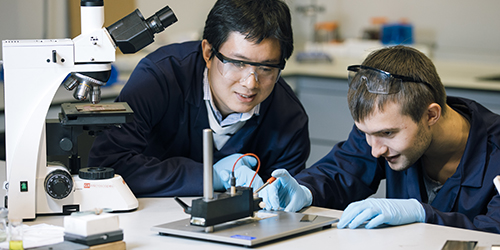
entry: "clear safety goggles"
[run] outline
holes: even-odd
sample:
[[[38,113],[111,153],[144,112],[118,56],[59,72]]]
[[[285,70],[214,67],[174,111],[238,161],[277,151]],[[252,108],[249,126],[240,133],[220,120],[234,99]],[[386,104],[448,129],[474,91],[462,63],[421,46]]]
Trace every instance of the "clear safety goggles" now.
[[[366,85],[368,92],[376,94],[394,94],[399,92],[401,88],[403,82],[409,82],[420,83],[424,84],[429,87],[432,92],[433,88],[429,83],[422,81],[414,79],[415,78],[390,73],[385,71],[370,67],[362,65],[352,65],[347,68],[348,72],[348,80],[349,88],[356,90],[360,86],[363,84]]]
[[[256,81],[262,83],[275,83],[278,79],[280,77],[281,71],[284,67],[285,63],[283,62],[279,64],[270,64],[251,62],[239,60],[231,59],[223,55],[219,52],[215,50],[213,52],[220,61],[217,65],[218,71],[226,78],[233,81],[242,82],[246,81],[252,74],[254,76]]]

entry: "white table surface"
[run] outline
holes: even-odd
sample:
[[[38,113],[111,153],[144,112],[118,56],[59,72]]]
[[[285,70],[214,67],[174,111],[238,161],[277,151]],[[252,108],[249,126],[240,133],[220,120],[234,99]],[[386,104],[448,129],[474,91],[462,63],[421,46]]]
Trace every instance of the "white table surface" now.
[[[361,249],[372,250],[411,249],[440,250],[447,240],[455,240],[478,241],[476,250],[490,250],[492,245],[500,245],[500,234],[495,234],[422,223],[417,223],[408,225],[388,227],[377,229],[337,229],[334,225],[331,229],[319,230],[255,247],[257,249],[285,249],[289,250],[298,249]],[[162,236],[150,230],[152,226],[183,219],[190,218],[172,198],[140,198],[139,207],[136,211],[119,214],[120,226],[124,232],[124,239],[128,249],[180,249],[184,250],[195,249],[245,249],[245,247],[173,236]],[[38,216],[35,221],[24,222],[29,225],[44,223],[63,227],[63,216]],[[326,209],[317,207],[309,207],[305,213],[341,218],[342,211]],[[188,205],[193,198],[182,198]]]

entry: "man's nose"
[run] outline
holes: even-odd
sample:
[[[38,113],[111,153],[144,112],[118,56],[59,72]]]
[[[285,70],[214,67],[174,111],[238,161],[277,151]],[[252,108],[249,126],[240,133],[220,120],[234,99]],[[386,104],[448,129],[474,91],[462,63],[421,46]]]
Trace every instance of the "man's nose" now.
[[[379,139],[372,136],[367,136],[366,138],[367,142],[372,148],[372,152],[371,152],[373,157],[378,158],[385,154],[387,151],[387,146]]]
[[[252,71],[253,72],[249,72],[247,76],[243,78],[242,79],[240,82],[249,89],[253,89],[258,87],[259,82],[258,80],[258,76],[256,72]]]

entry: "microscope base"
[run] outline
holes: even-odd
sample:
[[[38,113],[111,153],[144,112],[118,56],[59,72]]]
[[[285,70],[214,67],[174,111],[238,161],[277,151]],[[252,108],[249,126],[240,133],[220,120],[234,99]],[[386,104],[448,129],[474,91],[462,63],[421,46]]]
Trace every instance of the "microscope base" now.
[[[113,178],[100,180],[88,180],[79,178],[77,174],[73,176],[74,184],[74,191],[67,197],[63,199],[55,199],[51,197],[45,192],[44,186],[44,179],[37,179],[37,199],[36,214],[70,214],[71,212],[93,210],[99,208],[111,210],[114,212],[124,212],[134,210],[138,208],[138,201],[134,195],[126,184],[121,176],[115,174]]]

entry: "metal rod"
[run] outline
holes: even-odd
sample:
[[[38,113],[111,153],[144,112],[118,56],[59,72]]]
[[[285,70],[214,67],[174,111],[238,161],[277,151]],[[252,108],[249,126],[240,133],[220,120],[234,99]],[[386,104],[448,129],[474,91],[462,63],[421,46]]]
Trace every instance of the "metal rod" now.
[[[257,195],[258,193],[259,192],[268,185],[274,182],[277,179],[274,177],[270,177],[263,185],[256,190],[254,191],[254,195]]]
[[[204,168],[203,175],[203,197],[205,200],[209,200],[213,199],[213,192],[214,194],[213,187],[213,135],[211,129],[204,129],[203,132],[203,170]]]
[[[258,194],[258,192],[259,192],[268,185],[271,183],[267,182],[265,183],[255,191],[254,190],[254,194]]]

